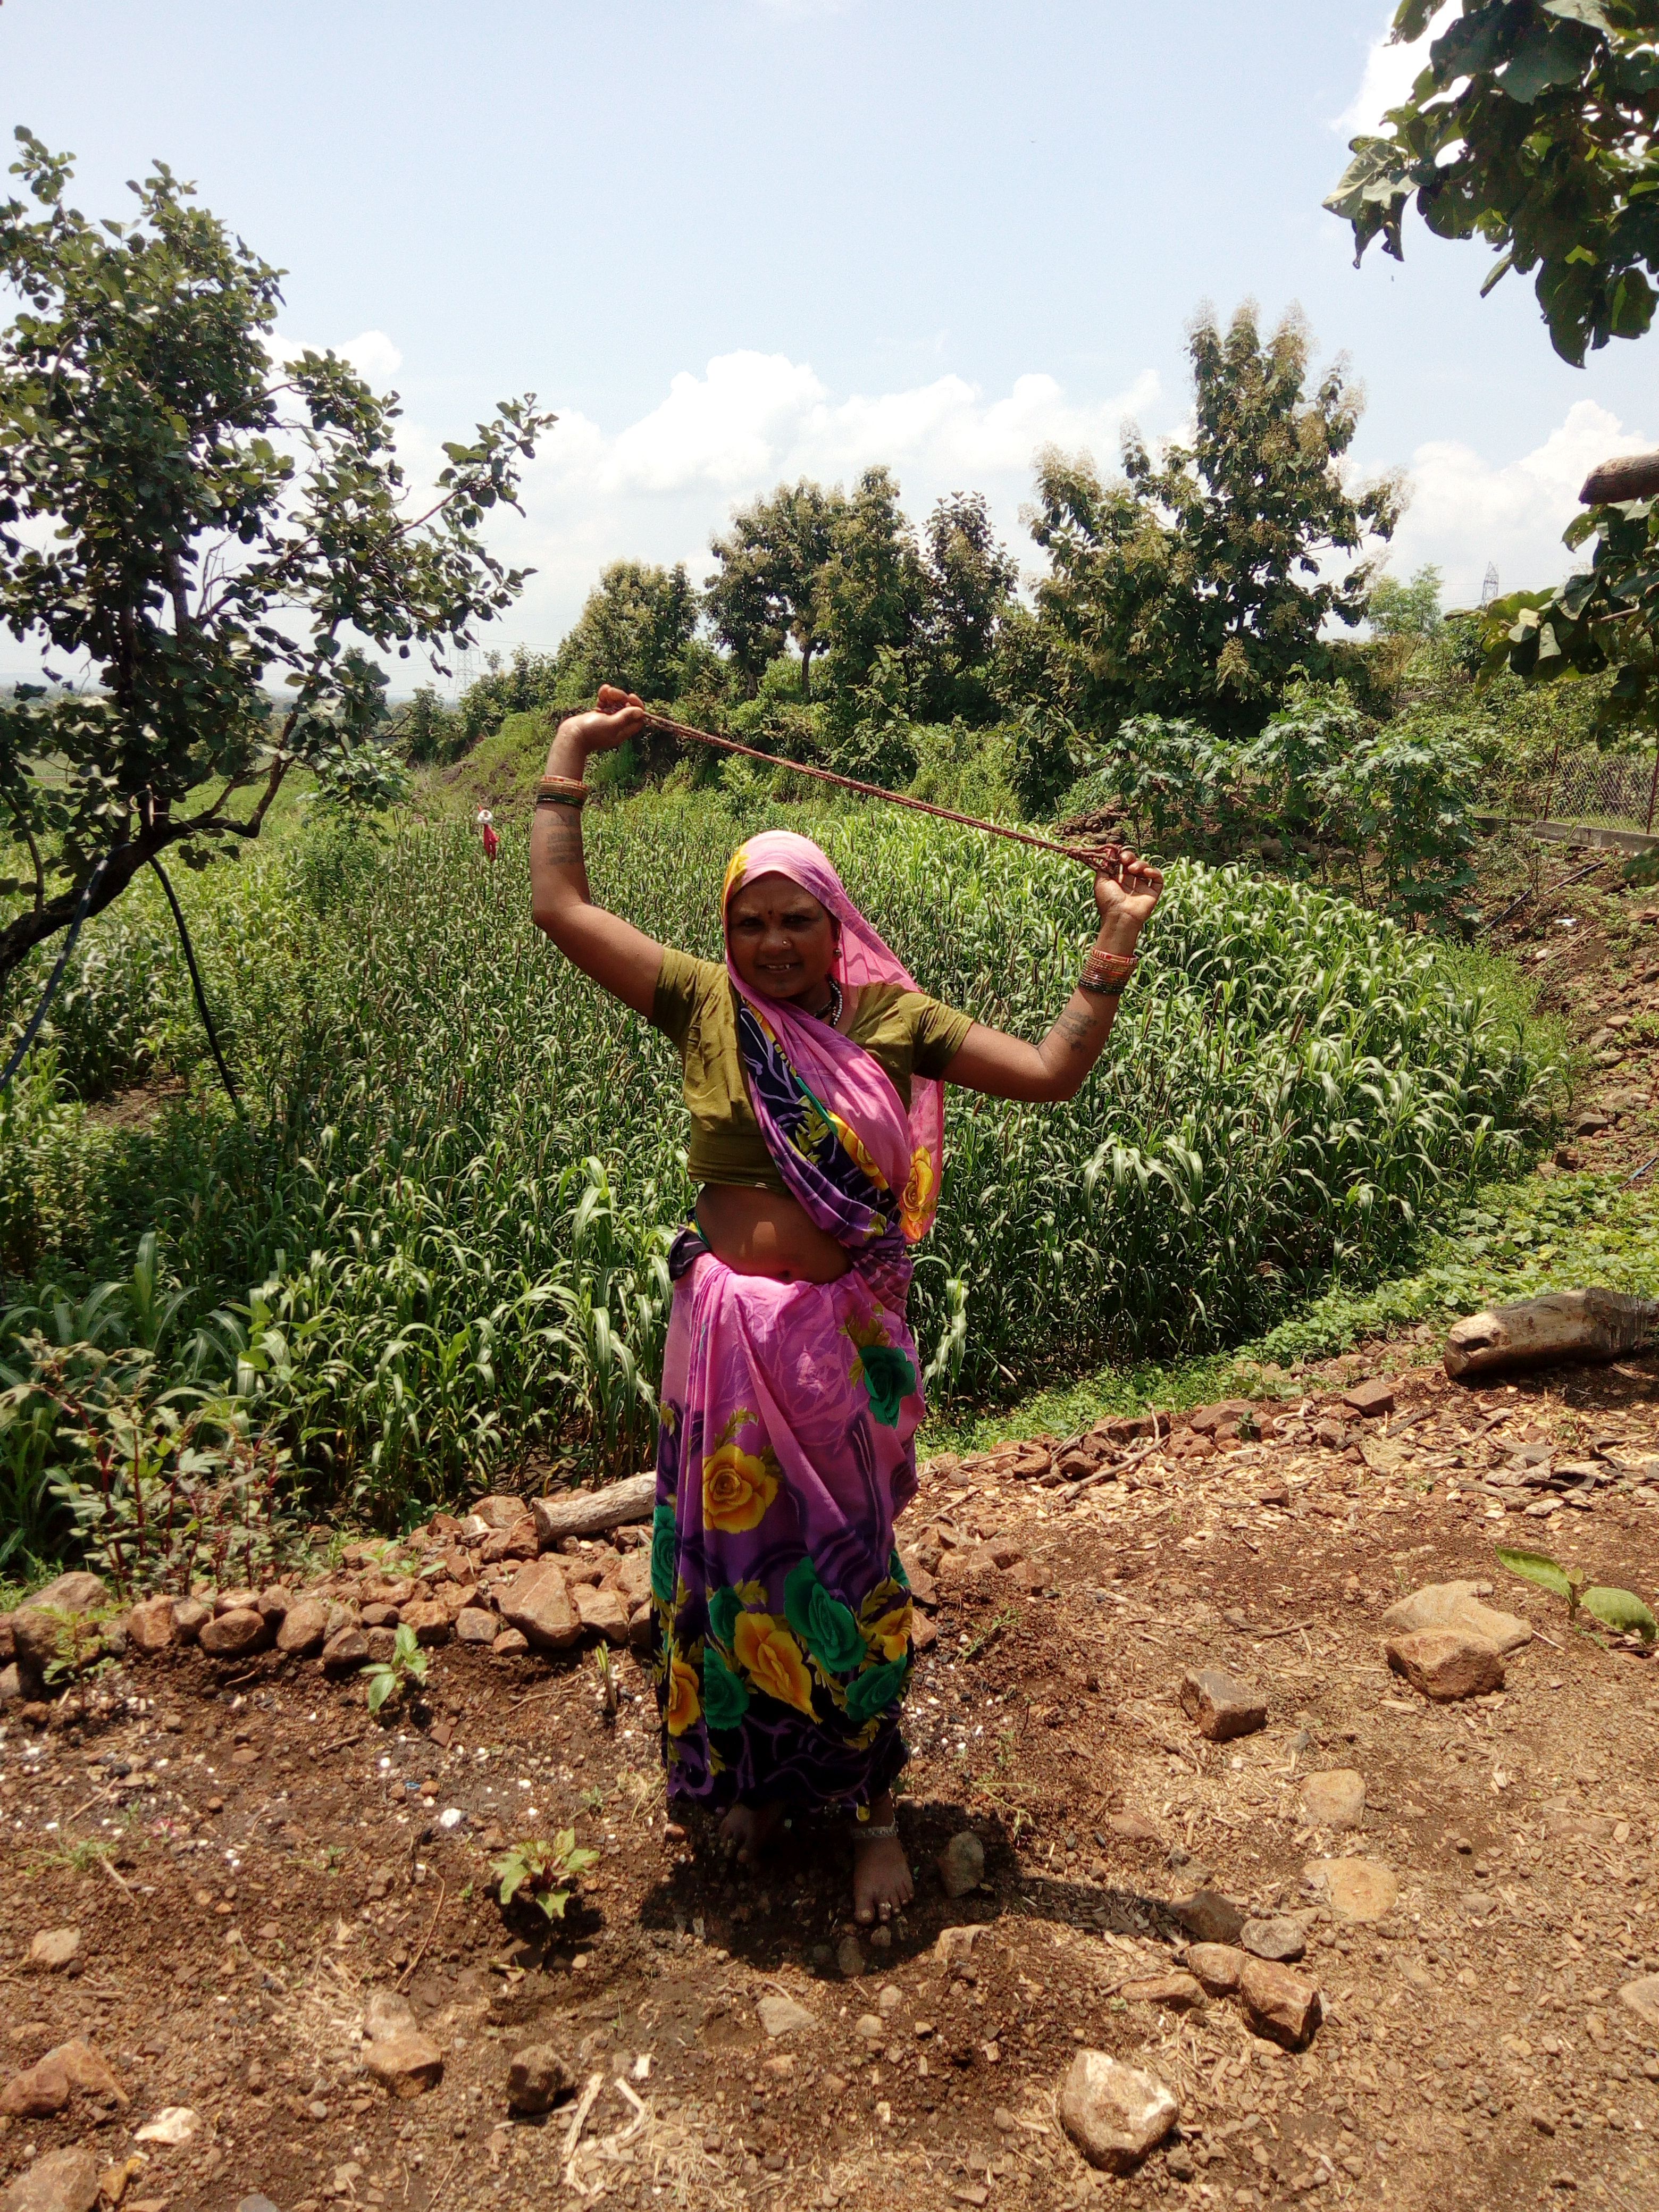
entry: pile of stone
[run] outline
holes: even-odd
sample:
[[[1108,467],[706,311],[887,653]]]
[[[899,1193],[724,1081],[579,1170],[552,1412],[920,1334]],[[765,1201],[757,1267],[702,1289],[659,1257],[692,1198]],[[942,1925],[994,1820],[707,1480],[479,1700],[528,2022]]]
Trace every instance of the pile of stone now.
[[[643,1646],[648,1638],[651,1613],[649,1532],[655,1477],[647,1474],[599,1491],[529,1500],[512,1495],[486,1497],[465,1517],[441,1512],[401,1540],[349,1543],[336,1570],[297,1587],[278,1581],[261,1589],[195,1586],[188,1595],[155,1594],[123,1610],[99,1577],[81,1571],[61,1577],[12,1613],[0,1615],[0,1700],[44,1698],[55,1683],[103,1653],[134,1658],[192,1644],[216,1662],[238,1662],[273,1650],[340,1674],[391,1657],[400,1626],[428,1648],[453,1641],[503,1656],[571,1648],[587,1638]]]

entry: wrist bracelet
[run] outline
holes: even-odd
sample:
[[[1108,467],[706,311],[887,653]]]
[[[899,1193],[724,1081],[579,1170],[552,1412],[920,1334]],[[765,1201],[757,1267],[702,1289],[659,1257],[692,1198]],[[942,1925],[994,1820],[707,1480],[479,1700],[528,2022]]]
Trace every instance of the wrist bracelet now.
[[[1078,988],[1098,994],[1103,988],[1121,992],[1138,963],[1138,955],[1105,952],[1097,947],[1087,957],[1079,977]]]
[[[1086,977],[1079,979],[1078,988],[1091,996],[1115,1000],[1121,997],[1125,986],[1122,981],[1109,982]]]
[[[556,791],[586,795],[591,787],[585,781],[545,773],[537,781],[536,788],[538,794],[544,792]]]
[[[537,810],[545,806],[567,807],[579,811],[585,806],[588,794],[586,790],[572,790],[568,791],[538,789],[534,801]]]

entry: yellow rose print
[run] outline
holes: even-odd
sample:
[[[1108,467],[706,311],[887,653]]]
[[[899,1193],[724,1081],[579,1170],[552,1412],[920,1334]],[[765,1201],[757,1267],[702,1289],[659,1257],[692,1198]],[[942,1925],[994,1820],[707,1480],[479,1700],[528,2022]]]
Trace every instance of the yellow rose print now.
[[[925,1146],[917,1148],[913,1155],[910,1172],[901,1202],[901,1225],[908,1242],[918,1242],[930,1219],[936,1195],[936,1183],[931,1155]]]
[[[733,1442],[726,1442],[702,1462],[702,1508],[704,1526],[726,1534],[744,1533],[757,1527],[778,1492],[779,1476],[775,1457],[769,1447],[757,1455],[743,1452]]]
[[[740,1666],[759,1691],[795,1708],[810,1717],[812,1714],[812,1683],[799,1645],[781,1620],[768,1614],[745,1612],[737,1618],[733,1646]]]
[[[841,1116],[831,1112],[829,1117],[841,1144],[856,1164],[878,1190],[888,1189],[886,1178],[855,1131]]]
[[[901,1606],[884,1615],[864,1632],[868,1641],[880,1650],[887,1661],[901,1660],[905,1656],[912,1631],[913,1608],[908,1597]]]
[[[671,1736],[678,1736],[698,1720],[701,1715],[697,1676],[694,1668],[677,1657],[672,1662],[671,1679],[665,1711],[665,1724]]]

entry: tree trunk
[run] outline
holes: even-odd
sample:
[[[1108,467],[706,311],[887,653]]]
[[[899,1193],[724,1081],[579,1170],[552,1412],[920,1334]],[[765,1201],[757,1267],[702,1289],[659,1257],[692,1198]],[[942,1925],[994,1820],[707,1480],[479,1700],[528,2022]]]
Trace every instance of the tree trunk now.
[[[801,648],[802,670],[801,674],[801,688],[803,699],[810,704],[811,699],[811,687],[810,671],[811,660],[815,648],[815,641],[809,637],[803,641]]]
[[[1659,1326],[1659,1304],[1598,1287],[1552,1294],[1481,1312],[1457,1322],[1448,1334],[1442,1356],[1449,1376],[1472,1378],[1565,1362],[1606,1362],[1650,1344]]]
[[[608,1485],[598,1492],[575,1492],[531,1500],[531,1508],[544,1550],[563,1536],[592,1537],[608,1533],[623,1525],[650,1519],[653,1508],[656,1477],[653,1471]]]

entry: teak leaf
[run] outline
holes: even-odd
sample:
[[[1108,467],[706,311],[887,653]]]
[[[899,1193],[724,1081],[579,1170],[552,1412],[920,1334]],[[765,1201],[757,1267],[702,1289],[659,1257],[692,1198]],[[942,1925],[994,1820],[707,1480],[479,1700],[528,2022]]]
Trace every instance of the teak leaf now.
[[[1550,1590],[1565,1600],[1571,1601],[1572,1586],[1568,1574],[1548,1555],[1511,1547],[1497,1547],[1496,1555],[1501,1564],[1512,1572]]]
[[[1620,1588],[1595,1586],[1583,1591],[1581,1601],[1582,1608],[1616,1633],[1635,1632],[1650,1643],[1659,1632],[1659,1622],[1644,1601],[1634,1593]]]

